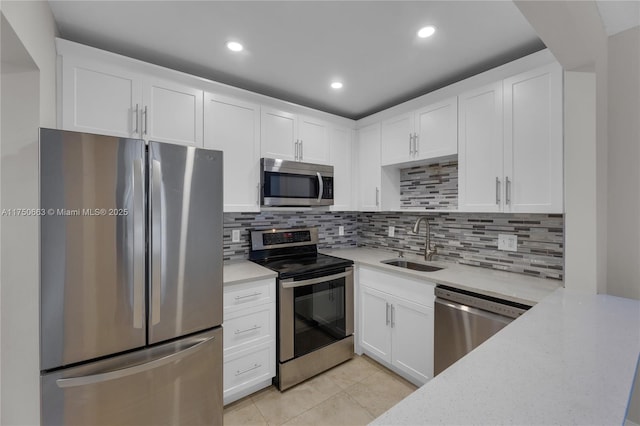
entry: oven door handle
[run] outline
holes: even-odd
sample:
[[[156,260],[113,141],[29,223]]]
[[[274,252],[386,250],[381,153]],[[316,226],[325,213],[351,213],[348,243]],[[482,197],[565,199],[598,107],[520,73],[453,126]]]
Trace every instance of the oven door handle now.
[[[337,279],[346,277],[352,274],[352,270],[332,275],[319,277],[311,279],[296,281],[292,279],[282,280],[281,283],[282,288],[292,288],[312,285]]]

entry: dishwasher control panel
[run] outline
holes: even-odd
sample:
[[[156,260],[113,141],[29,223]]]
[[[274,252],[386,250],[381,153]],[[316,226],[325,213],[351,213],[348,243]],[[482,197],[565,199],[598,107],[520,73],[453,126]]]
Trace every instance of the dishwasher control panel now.
[[[471,292],[465,290],[457,289],[446,286],[437,286],[435,289],[435,296],[439,298],[453,302],[473,308],[491,312],[511,318],[515,319],[528,310],[530,306],[489,296]]]

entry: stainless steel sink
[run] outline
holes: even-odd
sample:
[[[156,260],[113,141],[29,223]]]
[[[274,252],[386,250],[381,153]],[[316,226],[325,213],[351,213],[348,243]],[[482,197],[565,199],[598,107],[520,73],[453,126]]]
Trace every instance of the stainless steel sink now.
[[[382,263],[397,267],[419,271],[426,272],[433,272],[441,270],[443,268],[414,262],[405,260],[397,259],[393,259],[389,260],[381,261]]]

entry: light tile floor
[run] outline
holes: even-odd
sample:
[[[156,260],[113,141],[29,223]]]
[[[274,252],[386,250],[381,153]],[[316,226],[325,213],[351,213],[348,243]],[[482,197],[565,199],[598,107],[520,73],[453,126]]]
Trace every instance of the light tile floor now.
[[[347,426],[366,425],[415,390],[415,386],[365,356],[355,356],[353,359],[281,393],[273,386],[229,405],[224,409],[224,426],[271,425],[316,425]]]

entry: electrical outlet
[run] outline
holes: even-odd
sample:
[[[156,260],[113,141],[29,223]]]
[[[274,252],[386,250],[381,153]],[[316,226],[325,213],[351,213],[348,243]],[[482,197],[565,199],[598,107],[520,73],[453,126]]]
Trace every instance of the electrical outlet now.
[[[393,226],[389,226],[388,229],[388,236],[390,237],[394,237],[395,235],[395,227]]]
[[[517,235],[507,234],[498,234],[498,249],[506,251],[517,251]]]
[[[344,226],[339,226],[338,229],[338,235],[340,236],[344,236]]]
[[[232,230],[232,242],[240,242],[240,230]]]

